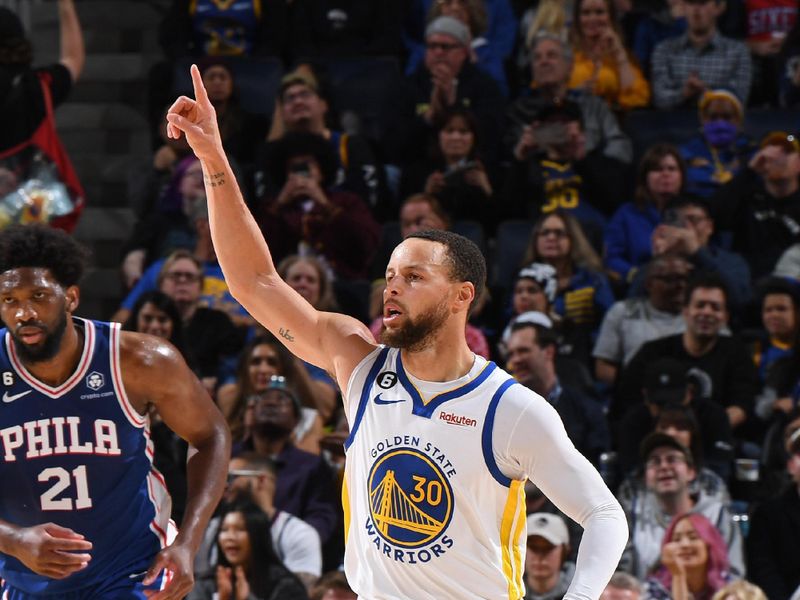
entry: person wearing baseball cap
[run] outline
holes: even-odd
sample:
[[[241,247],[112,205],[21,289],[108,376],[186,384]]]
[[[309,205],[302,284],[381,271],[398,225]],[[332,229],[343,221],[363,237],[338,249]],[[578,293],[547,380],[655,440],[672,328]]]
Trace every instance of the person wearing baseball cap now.
[[[797,134],[791,131],[772,131],[762,138],[759,149],[735,178],[722,188],[714,198],[719,228],[733,233],[732,245],[749,260],[753,280],[759,280],[770,273],[785,249],[797,242],[796,223],[800,222],[800,141]]]
[[[569,533],[566,523],[559,515],[538,511],[527,516],[527,548],[525,564],[525,579],[526,593],[523,600],[554,600],[562,598],[568,587],[575,569],[574,563],[566,561],[569,551]]]

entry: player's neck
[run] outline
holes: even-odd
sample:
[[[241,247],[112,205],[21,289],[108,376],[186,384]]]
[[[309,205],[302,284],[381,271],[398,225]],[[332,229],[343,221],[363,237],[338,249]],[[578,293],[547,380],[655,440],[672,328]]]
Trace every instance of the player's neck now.
[[[406,371],[415,377],[424,381],[439,382],[453,381],[467,374],[474,364],[475,356],[468,346],[462,331],[460,339],[455,340],[447,336],[438,336],[434,342],[422,350],[411,352],[405,349],[401,351],[402,355],[403,365]]]
[[[69,315],[67,326],[61,341],[61,346],[56,356],[49,360],[32,363],[28,363],[24,360],[20,359],[27,370],[38,380],[52,387],[57,387],[66,381],[74,372],[82,355],[84,335],[83,331],[77,328]]]

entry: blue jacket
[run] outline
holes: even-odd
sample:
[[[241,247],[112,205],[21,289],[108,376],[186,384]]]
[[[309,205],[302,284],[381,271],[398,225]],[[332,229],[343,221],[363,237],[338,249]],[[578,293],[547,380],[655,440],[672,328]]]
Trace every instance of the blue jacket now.
[[[655,206],[649,204],[642,208],[629,201],[618,208],[606,226],[604,239],[605,245],[605,263],[607,268],[618,275],[624,281],[628,281],[632,269],[642,266],[651,258],[651,237],[655,229],[661,223],[661,216]]]
[[[732,145],[717,151],[716,162],[709,145],[700,133],[678,148],[686,163],[687,172],[686,181],[686,192],[704,198],[709,198],[724,184],[731,180],[739,171],[743,167],[747,165],[754,149],[750,139],[741,133]]]

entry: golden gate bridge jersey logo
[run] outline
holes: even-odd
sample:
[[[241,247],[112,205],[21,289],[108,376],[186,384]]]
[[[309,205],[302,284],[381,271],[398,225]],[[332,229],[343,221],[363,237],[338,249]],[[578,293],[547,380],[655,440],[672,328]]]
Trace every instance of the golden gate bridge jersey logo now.
[[[383,539],[393,545],[408,549],[420,548],[434,540],[447,529],[453,512],[453,495],[451,486],[440,467],[428,456],[413,448],[395,448],[378,457],[373,465],[368,478],[369,506],[374,528]]]

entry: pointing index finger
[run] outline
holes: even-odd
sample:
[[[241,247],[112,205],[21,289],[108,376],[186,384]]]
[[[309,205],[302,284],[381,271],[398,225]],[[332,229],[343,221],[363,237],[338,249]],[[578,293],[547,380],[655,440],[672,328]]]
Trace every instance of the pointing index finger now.
[[[197,102],[208,103],[208,98],[207,93],[198,67],[194,64],[192,64],[190,70],[193,84],[195,99]]]

